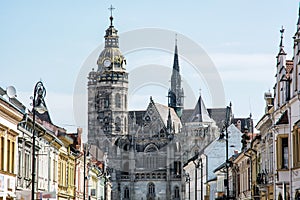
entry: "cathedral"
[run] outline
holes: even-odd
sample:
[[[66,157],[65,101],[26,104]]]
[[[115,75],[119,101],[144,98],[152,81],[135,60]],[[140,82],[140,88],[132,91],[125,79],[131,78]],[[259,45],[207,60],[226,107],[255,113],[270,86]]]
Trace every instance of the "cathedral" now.
[[[182,167],[188,160],[199,153],[209,144],[218,137],[226,114],[226,108],[219,108],[207,109],[201,96],[197,100],[194,109],[184,109],[184,91],[181,85],[181,79],[177,41],[175,41],[174,57],[170,89],[166,91],[169,105],[164,105],[157,102],[150,96],[147,108],[141,111],[128,111],[128,73],[126,69],[127,63],[119,48],[119,41],[118,30],[114,27],[112,14],[109,27],[105,30],[105,45],[96,62],[98,68],[91,71],[88,76],[88,143],[95,145],[107,154],[112,186],[112,192],[111,196],[113,200],[123,199],[127,200],[132,199],[144,200],[183,199],[183,185],[184,179]]]

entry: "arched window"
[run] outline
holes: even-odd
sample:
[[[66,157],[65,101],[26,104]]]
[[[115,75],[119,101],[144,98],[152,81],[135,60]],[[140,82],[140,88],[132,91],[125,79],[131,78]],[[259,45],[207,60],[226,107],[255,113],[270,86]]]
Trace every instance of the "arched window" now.
[[[118,117],[116,117],[115,122],[115,131],[117,131],[117,132],[121,131],[121,119]]]
[[[180,194],[179,187],[177,186],[175,186],[174,191],[174,196],[177,200],[178,199],[180,198]]]
[[[126,186],[124,189],[124,199],[128,200],[127,199],[129,200],[130,197],[129,192],[129,188]]]
[[[125,105],[124,103],[125,107],[124,105],[125,109],[127,109],[127,95],[124,95],[124,101]]]
[[[117,93],[115,96],[115,104],[117,108],[121,108],[121,98],[120,94]]]
[[[153,184],[152,182],[148,184],[148,195],[152,197],[153,196],[155,196],[155,187],[154,182]]]

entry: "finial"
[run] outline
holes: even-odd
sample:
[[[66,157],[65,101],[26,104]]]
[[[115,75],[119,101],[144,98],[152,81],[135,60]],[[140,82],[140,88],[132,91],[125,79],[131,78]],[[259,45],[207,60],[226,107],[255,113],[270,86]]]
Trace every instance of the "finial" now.
[[[199,91],[199,96],[201,97],[202,90],[200,86]]]
[[[231,100],[229,104],[230,108],[232,107],[232,103]]]
[[[110,10],[111,14],[110,18],[111,24],[112,27],[113,25],[113,15],[112,17],[113,11],[115,8],[111,5],[108,9]]]
[[[175,35],[175,44],[177,47],[177,32]]]
[[[283,47],[283,35],[285,30],[283,26],[282,27],[280,31],[281,35],[280,47]]]

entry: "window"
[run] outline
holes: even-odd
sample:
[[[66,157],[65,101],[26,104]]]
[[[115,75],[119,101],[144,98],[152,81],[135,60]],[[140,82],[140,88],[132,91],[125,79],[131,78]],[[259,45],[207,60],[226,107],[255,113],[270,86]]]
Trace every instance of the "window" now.
[[[294,132],[293,133],[293,154],[294,160],[293,158],[294,162],[294,167],[300,167],[300,128],[296,128]],[[296,125],[297,127],[300,125]]]
[[[53,181],[56,182],[57,180],[57,159],[56,161],[54,157],[53,162]]]
[[[23,153],[22,149],[19,149],[18,152],[18,176],[22,176],[23,174],[22,173],[23,159]]]
[[[0,170],[4,170],[4,152],[5,154],[4,149],[4,137],[1,137],[0,144],[0,163],[1,161],[0,165],[1,163]]]
[[[104,101],[104,108],[109,108],[109,103],[110,105],[109,99],[109,95],[106,95]]]
[[[117,108],[121,108],[121,98],[120,94],[117,93],[115,96],[115,104]]]
[[[118,117],[116,117],[115,122],[115,131],[117,131],[117,132],[121,131],[121,119]]]
[[[12,153],[11,157],[12,155],[11,168],[11,173],[14,173],[14,169],[15,155],[15,142],[12,142]]]
[[[288,136],[286,135],[282,135],[284,136],[279,136],[277,139],[277,165],[278,169],[287,169],[289,167],[288,162],[289,162],[288,155]]]
[[[282,167],[284,168],[288,168],[288,138],[283,138],[282,141],[282,156],[283,154],[282,159],[283,157],[282,162]]]
[[[26,179],[30,178],[31,170],[31,160],[30,153],[29,149],[26,149],[25,152],[25,169],[24,167],[25,173],[25,178],[28,178]]]
[[[180,197],[179,192],[180,194],[179,190],[179,187],[177,186],[175,186],[174,193],[174,197],[179,199]]]
[[[12,171],[10,170],[11,158],[11,144],[10,140],[7,140],[7,166],[6,171],[8,172]]]
[[[179,161],[175,161],[174,164],[174,174],[176,175],[180,175],[181,173],[181,162]]]
[[[127,95],[124,96],[124,100],[125,104],[124,102],[125,107],[124,105],[125,109],[127,109]]]
[[[126,186],[124,190],[124,199],[129,199],[130,197],[129,192],[129,188]]]
[[[148,186],[148,194],[150,195],[154,195],[155,193],[155,187],[154,183],[149,183]]]

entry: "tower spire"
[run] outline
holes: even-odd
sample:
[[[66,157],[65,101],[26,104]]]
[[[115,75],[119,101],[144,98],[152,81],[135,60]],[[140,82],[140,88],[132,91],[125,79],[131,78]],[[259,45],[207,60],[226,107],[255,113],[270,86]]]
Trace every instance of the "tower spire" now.
[[[179,72],[179,67],[178,54],[177,39],[177,34],[175,34],[175,47],[174,56],[173,69],[174,71],[174,69]]]
[[[175,34],[175,46],[174,57],[172,73],[171,78],[171,86],[168,93],[168,106],[174,108],[175,111],[180,118],[182,115],[184,93],[182,88],[181,85],[181,79],[179,61],[178,55],[177,38],[177,34]]]

